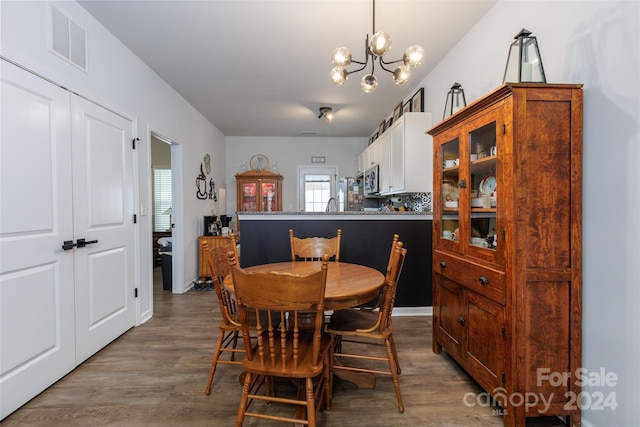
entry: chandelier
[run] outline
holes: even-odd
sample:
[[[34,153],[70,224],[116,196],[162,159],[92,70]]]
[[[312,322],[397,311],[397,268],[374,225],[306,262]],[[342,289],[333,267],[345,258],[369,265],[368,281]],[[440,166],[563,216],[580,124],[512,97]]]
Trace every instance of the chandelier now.
[[[411,78],[411,68],[415,68],[422,64],[424,57],[424,49],[418,45],[414,45],[405,50],[402,59],[386,62],[383,57],[391,47],[391,40],[389,34],[383,31],[375,32],[375,0],[373,0],[373,30],[371,40],[368,34],[365,39],[365,62],[353,60],[350,52],[345,46],[334,49],[332,56],[332,62],[334,66],[330,73],[331,81],[337,86],[344,84],[350,74],[364,70],[371,60],[371,71],[361,78],[361,88],[366,93],[374,92],[378,83],[374,74],[376,59],[382,69],[392,74],[392,78],[396,85],[405,85]],[[363,67],[350,71],[346,69],[352,63],[359,64]],[[403,64],[393,69],[385,67],[397,63]]]

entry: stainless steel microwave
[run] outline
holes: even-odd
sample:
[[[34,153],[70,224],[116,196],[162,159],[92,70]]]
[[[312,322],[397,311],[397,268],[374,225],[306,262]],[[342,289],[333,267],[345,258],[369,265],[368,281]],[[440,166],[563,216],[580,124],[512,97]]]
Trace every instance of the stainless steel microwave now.
[[[364,191],[365,195],[369,195],[378,194],[380,190],[379,187],[379,165],[376,165],[368,169],[367,169],[364,175]]]

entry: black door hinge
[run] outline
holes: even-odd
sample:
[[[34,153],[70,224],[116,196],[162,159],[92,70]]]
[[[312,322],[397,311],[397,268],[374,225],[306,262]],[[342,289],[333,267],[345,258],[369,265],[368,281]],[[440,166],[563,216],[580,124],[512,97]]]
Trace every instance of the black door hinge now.
[[[137,298],[138,298],[138,288],[135,288],[134,291],[134,297]]]
[[[502,336],[504,339],[506,335],[506,331],[505,326],[502,326],[501,328]]]
[[[502,371],[501,376],[502,384],[506,383],[505,382],[505,373],[506,372]]]
[[[136,224],[137,222],[137,215],[135,214],[133,214],[133,223]]]
[[[132,141],[132,147],[135,151],[136,147],[136,141],[138,141],[141,139],[137,138],[133,138]]]
[[[506,134],[506,125],[504,124],[502,124],[502,133],[503,135]]]

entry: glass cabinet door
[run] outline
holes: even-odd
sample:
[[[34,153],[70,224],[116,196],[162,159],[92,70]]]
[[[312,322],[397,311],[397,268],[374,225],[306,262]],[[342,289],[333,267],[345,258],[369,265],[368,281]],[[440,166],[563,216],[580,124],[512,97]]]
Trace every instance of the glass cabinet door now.
[[[261,186],[262,192],[262,201],[261,205],[262,211],[267,212],[273,212],[277,210],[277,206],[276,204],[278,195],[276,182],[262,182]]]
[[[257,190],[257,182],[242,182],[243,202],[243,210],[250,212],[257,212],[257,196],[256,198]]]
[[[459,186],[460,174],[460,138],[454,136],[450,139],[445,139],[445,142],[440,145],[440,154],[439,158],[442,159],[442,165],[437,165],[436,169],[441,171],[441,178],[440,195],[441,199],[440,220],[441,228],[439,237],[449,245],[459,246],[460,232],[460,218],[459,214],[460,210]]]
[[[438,198],[435,204],[434,219],[439,228],[435,231],[438,244],[448,250],[463,254],[469,254],[488,261],[500,263],[502,255],[498,249],[500,232],[497,214],[500,202],[498,183],[502,183],[502,171],[500,170],[499,153],[504,143],[502,128],[502,108],[497,108],[460,127],[455,127],[437,136],[435,148],[438,161],[434,166],[436,178],[440,180],[440,186],[434,188],[434,197]]]
[[[498,113],[502,110],[498,110],[485,116],[473,123],[473,128],[467,129],[466,138],[469,165],[468,170],[468,190],[466,194],[469,208],[465,213],[465,220],[470,226],[467,241],[470,252],[478,251],[491,259],[495,258],[495,252],[498,246],[498,233],[497,214],[499,201],[498,194],[498,182],[502,182],[499,169],[498,152],[500,145],[499,130],[501,117]]]

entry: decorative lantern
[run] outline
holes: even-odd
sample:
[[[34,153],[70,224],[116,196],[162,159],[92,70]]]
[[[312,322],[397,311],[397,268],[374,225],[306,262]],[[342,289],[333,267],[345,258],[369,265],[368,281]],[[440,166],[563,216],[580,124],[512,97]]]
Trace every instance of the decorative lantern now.
[[[515,41],[511,44],[503,79],[503,83],[510,82],[514,83],[525,82],[535,82],[546,83],[546,79],[536,37],[531,35],[530,31],[523,29],[514,37]]]
[[[466,106],[466,100],[463,89],[460,83],[455,82],[452,86],[450,90],[447,95],[443,116],[443,120],[447,117],[453,114]]]

